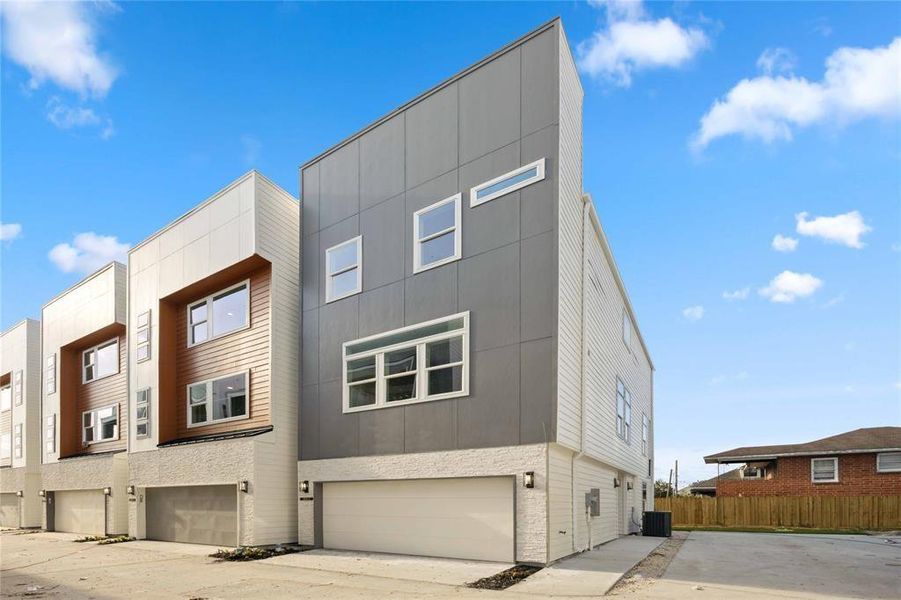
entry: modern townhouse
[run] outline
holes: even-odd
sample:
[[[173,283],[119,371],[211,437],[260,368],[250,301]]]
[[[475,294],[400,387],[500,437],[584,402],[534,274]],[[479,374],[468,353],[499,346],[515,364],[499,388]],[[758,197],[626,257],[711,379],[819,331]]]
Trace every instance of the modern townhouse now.
[[[299,201],[256,172],[249,172],[131,250],[129,254],[129,400],[127,433],[129,440],[129,534],[140,538],[233,546],[294,542],[297,538],[297,425],[300,306],[299,301]]]
[[[302,382],[300,414],[298,535],[301,542],[330,548],[544,564],[638,529],[642,508],[653,508],[653,367],[592,201],[582,191],[581,86],[561,22],[554,20],[419,96],[302,166]]]
[[[0,334],[0,527],[39,527],[41,523],[41,501],[38,493],[41,487],[40,467],[41,463],[40,390],[41,372],[40,322],[27,318]]]
[[[125,491],[127,465],[125,429],[128,423],[127,407],[126,320],[126,266],[113,262],[93,273],[46,304],[42,310],[42,392],[43,464],[41,469],[44,527],[50,530],[98,535],[126,533],[127,529],[127,505]]]

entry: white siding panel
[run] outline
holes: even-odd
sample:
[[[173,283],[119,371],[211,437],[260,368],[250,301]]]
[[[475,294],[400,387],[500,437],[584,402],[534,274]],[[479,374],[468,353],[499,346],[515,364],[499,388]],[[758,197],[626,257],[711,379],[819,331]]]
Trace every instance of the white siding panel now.
[[[575,461],[574,470],[575,482],[573,504],[573,512],[575,516],[576,550],[585,550],[616,538],[619,533],[617,510],[617,494],[622,488],[614,488],[614,479],[617,475],[615,470],[584,455]],[[592,489],[598,489],[600,493],[600,515],[592,518],[586,510],[585,495]]]
[[[574,552],[572,524],[573,489],[572,482],[572,461],[573,453],[568,449],[556,444],[550,444],[548,448],[548,509],[549,561],[557,560]]]

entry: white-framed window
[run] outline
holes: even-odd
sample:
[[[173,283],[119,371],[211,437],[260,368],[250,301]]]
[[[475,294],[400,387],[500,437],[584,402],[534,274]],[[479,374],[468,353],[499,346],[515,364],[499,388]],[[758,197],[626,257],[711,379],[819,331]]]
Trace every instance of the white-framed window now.
[[[343,404],[344,412],[355,412],[469,395],[469,312],[454,315],[382,333],[343,344]]]
[[[838,461],[838,457],[831,457],[829,458],[815,458],[811,459],[811,478],[813,483],[839,482]]]
[[[50,414],[45,419],[45,453],[50,454],[55,453],[56,449],[56,414]]]
[[[2,433],[0,436],[0,460],[5,461],[10,461],[12,454],[11,437],[11,433]]]
[[[248,391],[249,371],[243,371],[187,385],[187,405],[188,427],[195,427],[209,424],[249,418],[249,396]]]
[[[616,398],[616,427],[617,435],[628,443],[631,437],[631,415],[632,407],[631,394],[622,381],[617,377]]]
[[[747,465],[742,467],[740,471],[740,477],[743,479],[765,479],[765,469],[761,467],[752,467]]]
[[[137,391],[135,398],[135,430],[137,438],[145,438],[149,436],[150,432],[150,406],[151,388],[146,388]]]
[[[46,392],[48,395],[56,392],[56,354],[54,353],[46,357],[45,364],[45,374],[44,379],[46,387]]]
[[[460,259],[461,255],[461,204],[462,194],[458,194],[437,202],[414,213],[413,217],[414,263],[414,273],[416,273]]]
[[[622,338],[627,348],[631,351],[632,349],[632,342],[633,326],[631,318],[626,310],[623,308],[622,321]]]
[[[21,405],[23,401],[23,371],[19,370],[14,373],[13,378],[13,392],[14,404],[17,406]]]
[[[242,282],[217,292],[197,301],[190,303],[187,308],[187,325],[188,329],[187,346],[190,347],[225,335],[249,327],[250,321],[250,283],[248,279]],[[149,320],[150,316],[148,310],[148,330],[147,339],[149,344]]]
[[[82,365],[83,383],[87,383],[119,373],[119,343],[118,338],[114,338],[97,346],[84,350],[82,354]]]
[[[8,384],[0,388],[0,412],[9,411],[12,407],[12,387]]]
[[[150,338],[150,325],[151,311],[147,310],[137,316],[136,339],[136,361],[141,362],[149,360],[151,356],[150,349],[151,345]]]
[[[901,452],[886,452],[877,454],[877,472],[885,473],[888,472],[901,472]]]
[[[23,426],[21,423],[17,423],[14,428],[13,443],[13,450],[15,458],[22,458],[23,454]]]
[[[118,424],[118,405],[112,405],[84,412],[82,414],[82,437],[83,445],[86,446],[96,443],[109,441],[118,439],[119,435]]]
[[[649,448],[649,431],[650,427],[649,420],[646,414],[642,414],[642,454],[647,456]]]
[[[545,178],[545,159],[543,158],[471,188],[470,197],[470,206],[474,207],[542,180]]]
[[[326,303],[331,302],[362,292],[362,236],[358,236],[327,249],[325,253],[326,277]]]

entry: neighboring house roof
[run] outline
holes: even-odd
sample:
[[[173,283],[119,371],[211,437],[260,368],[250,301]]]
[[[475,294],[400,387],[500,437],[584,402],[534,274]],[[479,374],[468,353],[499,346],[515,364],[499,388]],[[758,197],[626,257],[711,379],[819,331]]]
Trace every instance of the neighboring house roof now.
[[[772,459],[777,457],[831,454],[847,454],[897,450],[901,450],[901,427],[877,427],[873,428],[863,428],[805,443],[764,446],[742,447],[704,457],[707,464],[743,462],[750,460]]]
[[[688,486],[689,490],[715,490],[716,488],[717,480],[725,480],[740,479],[740,475],[741,467],[722,473],[716,477],[701,481],[696,482]]]

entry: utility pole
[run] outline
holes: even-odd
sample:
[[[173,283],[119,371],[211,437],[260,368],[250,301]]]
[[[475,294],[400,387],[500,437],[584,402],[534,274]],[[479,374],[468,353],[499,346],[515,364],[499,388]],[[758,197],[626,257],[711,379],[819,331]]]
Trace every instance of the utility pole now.
[[[678,475],[678,460],[675,460],[675,478],[674,495],[678,495],[679,478]]]
[[[673,471],[674,470],[670,469],[667,489],[666,491],[667,497],[671,497],[672,495],[673,472]]]

